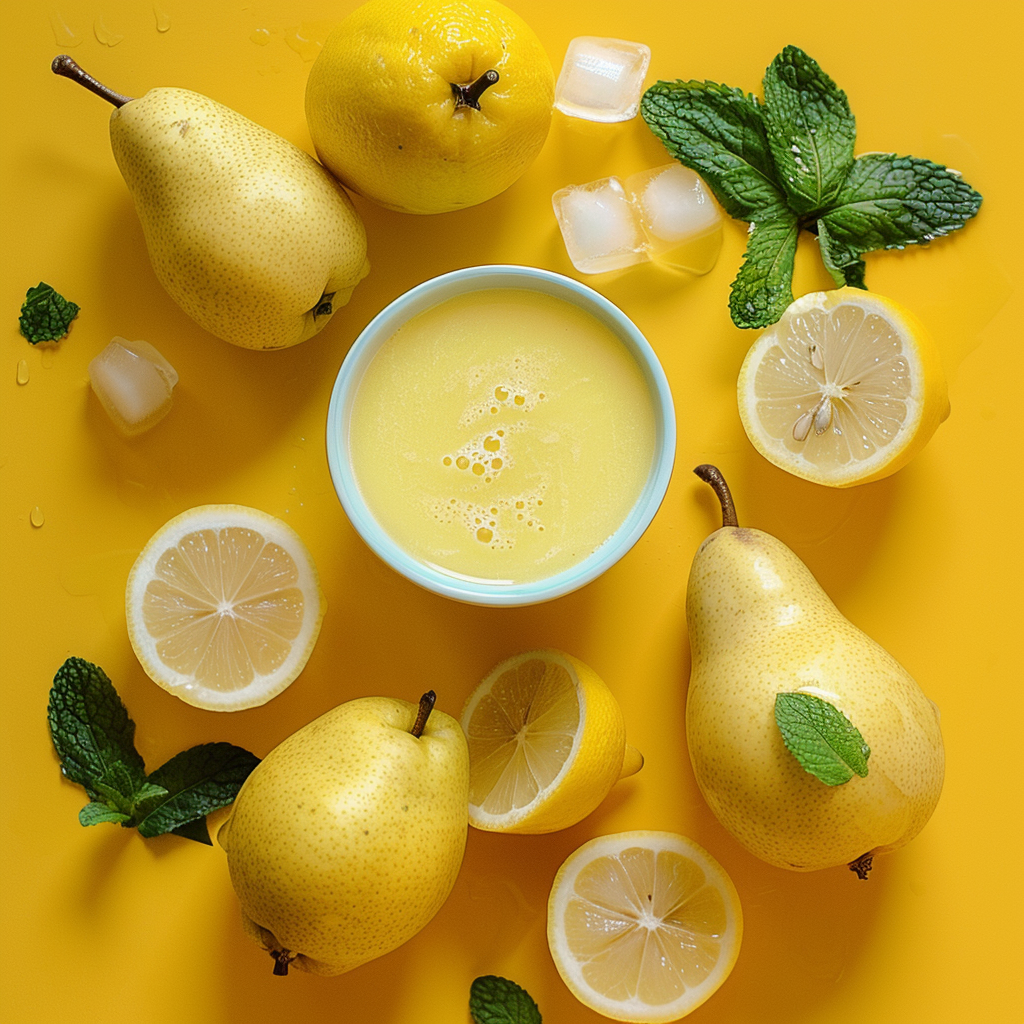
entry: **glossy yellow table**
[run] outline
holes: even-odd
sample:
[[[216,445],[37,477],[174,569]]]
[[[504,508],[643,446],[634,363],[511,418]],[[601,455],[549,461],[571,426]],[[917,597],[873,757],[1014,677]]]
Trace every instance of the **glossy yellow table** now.
[[[660,514],[635,549],[598,582],[550,605],[503,611],[458,605],[419,590],[377,562],[347,522],[329,480],[322,436],[335,371],[360,328],[387,302],[426,277],[479,262],[520,262],[572,274],[548,201],[558,187],[668,162],[640,120],[580,136],[559,115],[541,157],[509,192],[478,208],[431,219],[391,214],[356,198],[369,232],[372,273],[320,337],[285,352],[239,351],[201,332],[173,305],[151,272],[138,220],[108,148],[106,105],[47,70],[64,48],[108,85],[133,95],[160,84],[203,91],[308,149],[302,102],[310,45],[355,2],[161,0],[158,4],[29,1],[7,10],[3,35],[3,329],[0,333],[0,496],[3,774],[2,1021],[227,1024],[282,1021],[423,1024],[466,1022],[469,984],[479,974],[505,974],[527,987],[551,1024],[598,1022],[564,988],[546,952],[544,903],[556,868],[590,836],[639,827],[682,831],[708,848],[734,877],[747,916],[743,949],[731,979],[692,1019],[726,1024],[1017,1023],[1024,1013],[1022,990],[1022,421],[1022,11],[1018,3],[903,5],[881,0],[829,7],[794,2],[713,4],[512,2],[543,39],[556,69],[573,35],[610,35],[649,42],[654,54],[649,78],[707,78],[757,91],[764,66],[788,42],[806,48],[847,91],[859,125],[858,151],[897,150],[955,165],[986,196],[981,215],[960,234],[924,250],[868,256],[868,285],[914,308],[939,337],[949,370],[952,414],[919,459],[890,480],[838,492],[803,483],[766,464],[745,440],[735,406],[735,376],[752,336],[731,326],[725,302],[746,239],[743,225],[729,222],[719,264],[707,277],[686,283],[651,265],[592,282],[634,319],[658,351],[674,390],[680,431],[676,472]],[[172,836],[147,841],[113,826],[79,827],[83,791],[61,780],[44,721],[50,679],[69,654],[103,665],[138,723],[138,744],[150,767],[197,741],[231,740],[260,754],[333,704],[371,692],[414,699],[429,686],[452,714],[489,667],[508,654],[540,645],[561,647],[595,666],[622,701],[631,741],[646,753],[647,765],[576,828],[541,838],[470,833],[463,872],[444,910],[406,947],[343,978],[271,977],[271,961],[243,936],[222,853]],[[742,522],[776,533],[806,561],[843,612],[899,658],[942,709],[948,760],[946,788],[932,822],[907,849],[880,861],[867,884],[842,869],[799,876],[755,861],[716,823],[696,790],[682,736],[689,654],[684,621],[685,581],[695,546],[718,523],[711,495],[689,472],[701,461],[716,461],[731,479]],[[320,640],[303,675],[271,705],[226,716],[195,710],[159,689],[140,670],[126,637],[122,590],[131,560],[158,526],[183,509],[209,501],[251,504],[288,520],[317,560],[329,606]],[[87,386],[87,362],[115,335],[152,341],[181,372],[173,410],[160,426],[131,442],[119,438]],[[43,279],[83,308],[57,350],[32,349],[16,331],[24,291]],[[797,257],[797,292],[829,285],[808,235]]]

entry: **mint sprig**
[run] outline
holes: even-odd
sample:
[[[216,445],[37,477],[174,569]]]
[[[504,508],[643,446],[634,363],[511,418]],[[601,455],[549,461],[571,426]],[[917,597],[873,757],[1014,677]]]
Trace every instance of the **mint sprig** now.
[[[470,1013],[475,1024],[542,1024],[542,1017],[536,1003],[522,987],[507,979],[496,976],[482,976],[473,981],[470,992]]]
[[[956,172],[928,160],[885,154],[867,154],[854,159],[856,125],[846,95],[812,58],[796,46],[787,46],[768,66],[763,81],[764,101],[722,84],[695,81],[659,82],[646,91],[640,106],[644,121],[675,158],[702,176],[728,214],[753,225],[743,265],[733,286],[729,309],[737,327],[760,328],[775,322],[792,299],[792,259],[800,229],[816,233],[822,258],[837,286],[866,287],[863,253],[926,243],[961,227],[979,211],[982,197]]]
[[[800,692],[778,693],[775,702],[775,718],[786,746],[804,769],[827,785],[835,786],[847,783],[855,776],[867,777],[870,749],[859,731],[843,713],[827,701],[814,695]]]
[[[69,658],[55,675],[49,698],[48,721],[51,737],[65,777],[83,787],[91,800],[78,815],[83,827],[109,822],[137,828],[144,837],[172,832],[211,846],[204,817],[210,812],[231,803],[248,775],[260,760],[246,750],[227,743],[205,743],[182,752],[148,775],[134,744],[135,725],[107,675],[97,666],[81,658]]]
[[[53,287],[41,281],[37,286],[28,289],[19,318],[19,327],[23,336],[33,345],[48,341],[57,341],[67,335],[71,323],[78,314],[80,307],[57,293]]]

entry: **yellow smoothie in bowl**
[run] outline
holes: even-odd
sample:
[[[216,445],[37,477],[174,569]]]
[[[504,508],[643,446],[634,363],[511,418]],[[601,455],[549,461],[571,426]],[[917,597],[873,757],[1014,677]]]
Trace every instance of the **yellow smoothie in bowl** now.
[[[328,455],[339,496],[356,528],[379,555],[415,582],[450,597],[482,604],[522,604],[551,599],[588,582],[624,554],[645,529],[665,493],[674,450],[674,421],[667,383],[649,344],[619,310],[588,287],[550,272],[518,267],[480,267],[448,274],[417,287],[391,305],[361,334],[339,373],[328,422]]]

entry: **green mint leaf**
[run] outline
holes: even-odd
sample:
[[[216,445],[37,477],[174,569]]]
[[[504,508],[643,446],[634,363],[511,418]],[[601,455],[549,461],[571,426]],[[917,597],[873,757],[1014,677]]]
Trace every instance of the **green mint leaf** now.
[[[79,814],[79,821],[82,826],[90,826],[102,823],[114,823],[123,824],[129,821],[129,815],[113,810],[104,803],[96,802],[91,802],[82,808]]]
[[[777,175],[789,199],[789,206],[799,215],[829,206],[839,192],[854,161],[855,121],[846,96],[812,58],[796,46],[788,46],[768,65],[763,82],[765,101],[764,121]]]
[[[827,701],[811,694],[794,692],[777,694],[775,704],[775,718],[786,746],[805,770],[829,786],[841,785],[849,781],[855,775],[867,777],[870,749],[857,729],[843,713]]]
[[[864,262],[857,253],[836,244],[829,233],[827,224],[819,220],[817,226],[819,247],[823,262],[838,287],[846,285],[866,290],[865,278],[866,267]]]
[[[65,299],[46,283],[41,282],[36,286],[28,289],[22,308],[19,323],[21,334],[33,345],[48,341],[57,341],[67,335],[71,323],[81,308],[76,304]]]
[[[496,976],[482,976],[473,981],[470,992],[470,1012],[475,1024],[541,1024],[542,1018],[536,1003],[522,987],[507,979]]]
[[[170,830],[174,834],[208,846],[213,846],[210,836],[205,817],[201,817]]]
[[[778,182],[758,100],[740,90],[709,82],[657,82],[645,92],[641,102],[641,113],[649,128],[664,144],[671,155],[701,176],[709,186],[724,209],[733,217],[747,221],[763,218],[766,211],[785,204],[784,194]]]
[[[832,241],[832,248],[843,266],[852,261],[846,256],[882,249],[903,248],[907,245],[925,243],[963,227],[979,210],[983,198],[955,172],[928,160],[884,154],[865,154],[855,161],[842,188],[820,222],[825,225]]]
[[[799,227],[797,216],[787,209],[777,209],[770,219],[753,223],[743,263],[732,285],[730,299],[730,311],[734,323],[740,328],[760,328],[775,323],[793,300],[792,279]]]
[[[69,658],[55,675],[48,702],[48,721],[51,737],[66,778],[84,787],[91,799],[100,797],[99,785],[119,790],[122,796],[130,799],[145,780],[144,762],[134,747],[135,725],[109,679],[100,668],[81,658]]]
[[[252,753],[228,743],[208,743],[196,746],[175,756],[151,774],[147,781],[166,790],[166,796],[159,798],[138,823],[138,831],[147,838],[172,831],[232,802],[242,784],[260,761]]]

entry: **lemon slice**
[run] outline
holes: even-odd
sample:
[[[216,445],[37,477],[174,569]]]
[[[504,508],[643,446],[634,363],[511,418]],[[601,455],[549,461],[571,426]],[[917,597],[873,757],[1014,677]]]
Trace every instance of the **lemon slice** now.
[[[553,650],[539,650],[516,655],[496,666],[469,697],[460,720],[468,739],[470,762],[470,823],[480,829],[502,832],[539,833],[570,827],[594,810],[621,776],[635,772],[643,763],[638,752],[626,746],[623,716],[614,695],[592,669],[569,655]]]
[[[736,890],[722,867],[697,844],[679,834],[639,830],[593,839],[572,853],[556,874],[548,903],[547,929],[549,948],[558,972],[575,996],[588,1007],[615,1020],[638,1022],[672,1021],[691,1012],[711,996],[727,978],[736,961],[742,937],[742,913]]]
[[[827,486],[844,487],[880,479],[898,470],[917,454],[949,413],[946,383],[938,352],[928,333],[913,315],[889,299],[850,287],[808,294],[792,303],[777,323],[764,332],[749,350],[738,376],[739,413],[750,442],[771,463],[799,477]]]
[[[259,510],[237,505],[208,505],[190,509],[165,524],[148,542],[129,573],[126,596],[127,624],[131,643],[144,670],[155,682],[188,703],[209,710],[230,711],[261,705],[285,689],[304,668],[319,633],[325,607],[313,561],[299,536],[283,522]]]

